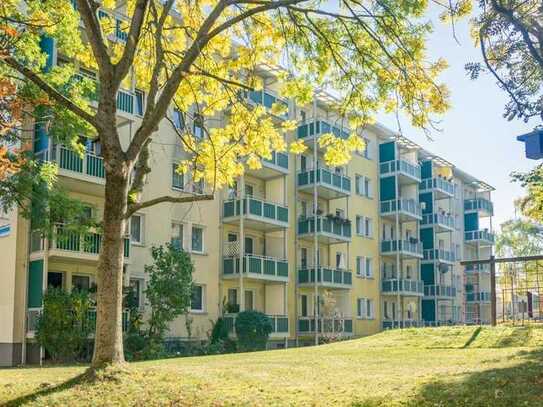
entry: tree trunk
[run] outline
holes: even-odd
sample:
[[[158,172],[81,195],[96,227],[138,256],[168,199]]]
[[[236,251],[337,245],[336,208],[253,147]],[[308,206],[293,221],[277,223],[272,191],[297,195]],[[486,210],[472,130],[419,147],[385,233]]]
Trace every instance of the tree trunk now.
[[[122,301],[125,221],[123,217],[126,210],[128,189],[128,171],[119,158],[107,161],[119,163],[113,166],[106,165],[106,178],[102,244],[97,273],[97,314],[94,352],[91,369],[96,369],[112,364],[124,364],[122,321]]]

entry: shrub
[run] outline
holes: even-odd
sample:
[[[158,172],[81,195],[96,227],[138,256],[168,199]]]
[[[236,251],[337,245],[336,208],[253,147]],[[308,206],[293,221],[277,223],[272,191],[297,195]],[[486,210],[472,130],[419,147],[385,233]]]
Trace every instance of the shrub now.
[[[215,344],[221,341],[226,341],[228,338],[228,328],[223,317],[219,317],[215,322],[212,329],[211,333],[210,342],[211,344]]]
[[[244,311],[237,314],[235,325],[239,348],[240,350],[247,351],[260,350],[265,348],[269,335],[272,331],[272,325],[268,316],[263,313],[256,311]]]
[[[49,289],[45,294],[43,300],[43,311],[38,321],[36,339],[39,345],[44,347],[54,362],[69,362],[83,360],[89,344],[89,336],[94,329],[94,322],[89,317],[91,302],[87,293],[76,291],[69,293],[61,289]]]

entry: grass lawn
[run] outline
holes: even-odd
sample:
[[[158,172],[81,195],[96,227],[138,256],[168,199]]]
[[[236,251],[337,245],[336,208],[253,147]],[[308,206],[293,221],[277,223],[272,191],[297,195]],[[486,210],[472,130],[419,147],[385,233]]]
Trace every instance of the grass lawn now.
[[[500,327],[496,328],[460,327],[399,330],[386,332],[369,337],[322,346],[241,354],[171,359],[130,364],[126,369],[111,376],[107,371],[97,380],[91,383],[78,379],[86,366],[0,369],[0,405],[62,406],[77,405],[108,406],[155,406],[162,405],[185,406],[279,406],[292,405],[325,406],[338,405],[361,406],[543,406],[543,328]]]

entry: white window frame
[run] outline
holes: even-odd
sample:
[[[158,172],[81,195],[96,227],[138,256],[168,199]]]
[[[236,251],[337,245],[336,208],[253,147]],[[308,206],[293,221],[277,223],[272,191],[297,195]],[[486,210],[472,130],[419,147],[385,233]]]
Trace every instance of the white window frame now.
[[[181,232],[182,232],[180,237],[181,243],[181,250],[185,250],[186,243],[185,238],[186,227],[186,223],[180,221],[172,220],[171,223],[172,228],[171,233],[172,231],[173,233],[173,226],[176,225],[181,227],[182,228]],[[170,238],[170,243],[171,243],[173,236],[172,232]]]
[[[177,167],[179,163],[172,163],[172,169],[171,188],[176,191],[184,191],[185,189],[185,174],[180,174],[175,171],[175,167]],[[182,186],[178,186],[174,185],[174,176],[177,176],[182,178]]]
[[[198,254],[204,254],[206,246],[205,245],[205,226],[198,224],[191,224],[190,232],[190,247],[191,253]],[[197,250],[194,250],[193,243],[193,236],[194,228],[198,228],[202,230],[202,249],[201,251]]]
[[[364,232],[364,237],[371,238],[373,237],[373,219],[369,217],[364,217],[364,228],[363,226]]]
[[[145,243],[145,215],[140,213],[134,213],[130,218],[129,226],[129,230],[130,240],[131,244],[136,245],[143,246]],[[139,239],[138,241],[134,240],[133,241],[132,228],[132,218],[134,217],[139,217],[140,219],[140,234]]]
[[[190,312],[192,313],[199,314],[206,313],[206,287],[204,284],[194,283],[193,282],[193,286],[196,286],[201,287],[202,293],[201,298],[202,296],[202,308],[200,309],[193,309],[192,306],[192,300],[191,303]],[[191,301],[192,299],[192,292],[191,294]]]
[[[364,297],[358,297],[357,300],[357,318],[365,320],[371,320],[375,319],[375,308],[373,299],[368,298]]]
[[[359,236],[363,236],[365,235],[364,230],[364,216],[360,215],[356,215],[355,221],[356,223],[356,234]]]

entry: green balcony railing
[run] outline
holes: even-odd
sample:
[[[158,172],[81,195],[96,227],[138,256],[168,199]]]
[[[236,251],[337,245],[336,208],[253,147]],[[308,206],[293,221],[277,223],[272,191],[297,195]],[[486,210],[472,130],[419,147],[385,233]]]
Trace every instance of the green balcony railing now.
[[[352,318],[325,318],[318,318],[318,332],[324,334],[353,334],[353,322]],[[316,322],[315,317],[298,317],[298,333],[304,334],[315,333]]]
[[[288,162],[288,154],[280,152],[277,152],[273,151],[272,154],[272,158],[268,160],[269,159],[264,159],[263,161],[274,165],[282,168],[286,170],[288,170],[289,167]]]
[[[271,334],[288,334],[289,328],[288,316],[280,315],[267,315],[269,319],[272,326],[272,330]],[[235,327],[235,321],[238,314],[224,314],[223,319],[227,329],[230,334],[234,335],[236,334]]]
[[[223,218],[238,216],[242,213],[253,217],[257,217],[264,221],[268,220],[270,221],[281,222],[288,226],[288,208],[285,206],[270,202],[254,197],[247,197],[243,199],[232,199],[228,200],[223,203]]]
[[[421,177],[421,168],[419,164],[413,163],[403,159],[399,159],[380,163],[380,175],[393,175],[396,173],[407,175],[419,181],[420,183]]]
[[[101,252],[102,238],[101,234],[95,232],[81,233],[71,230],[65,224],[57,224],[55,227],[55,232],[52,240],[51,247],[54,249],[64,251],[98,255]],[[127,236],[124,240],[123,245],[124,257],[128,258],[130,254],[130,241]]]
[[[476,211],[481,210],[493,215],[494,211],[493,210],[493,203],[485,198],[477,198],[473,199],[468,199],[464,201],[464,211]]]
[[[420,204],[416,200],[412,199],[401,199],[399,200],[394,200],[382,201],[380,204],[380,211],[381,215],[395,214],[397,211],[406,213],[414,217],[420,218],[422,216]]]
[[[433,213],[431,214],[424,214],[422,217],[421,226],[434,225],[440,225],[454,230],[455,224],[454,218],[450,215],[438,213]]]
[[[315,173],[316,175],[316,183],[326,187],[330,187],[346,194],[351,194],[351,181],[350,177],[334,173],[333,172],[323,168],[319,168],[316,170],[308,170],[299,172],[297,177],[298,187],[309,186],[315,184]]]
[[[326,285],[332,285],[350,287],[352,286],[352,272],[347,270],[324,267],[321,266],[317,268],[317,282]],[[300,268],[298,271],[298,284],[311,283],[315,283],[315,268]]]
[[[283,260],[270,257],[262,256],[251,254],[246,254],[243,258],[243,271],[244,275],[262,278],[270,277],[275,279],[276,278],[288,281],[288,264],[287,260]],[[239,275],[240,267],[240,257],[225,257],[223,260],[223,274],[227,276],[230,275]]]
[[[317,120],[308,122],[298,126],[297,131],[297,138],[301,139],[310,137],[319,136],[325,134],[332,134],[339,138],[346,139],[349,137],[350,133],[348,129],[345,129],[339,126],[335,126],[326,121],[322,120]]]
[[[478,264],[466,265],[465,268],[465,272],[468,273],[490,273],[490,264],[486,263],[488,264]]]
[[[382,321],[383,329],[388,329],[409,328],[413,328],[421,326],[423,326],[423,322],[422,321],[410,320],[398,321],[388,320],[384,320]]]
[[[317,216],[316,227],[316,232],[338,238],[338,239],[347,240],[351,239],[352,232],[351,223],[348,219],[340,219],[332,217]],[[315,230],[315,217],[311,217],[307,218],[300,218],[298,222],[298,234],[301,235],[313,234]]]
[[[466,292],[466,301],[469,302],[490,302],[490,293],[488,292]]]
[[[105,171],[103,162],[103,158],[90,153],[85,153],[83,157],[81,157],[75,152],[63,146],[60,145],[56,147],[57,149],[57,153],[56,155],[59,167],[66,170],[99,178],[105,178]]]
[[[457,292],[456,287],[452,286],[444,285],[424,285],[424,295],[432,297],[455,297]]]
[[[131,114],[134,114],[135,106],[135,94],[128,90],[123,89],[119,89],[116,96],[116,106],[119,111]],[[74,75],[74,80],[79,81],[84,78],[89,80],[95,83],[94,91],[87,95],[90,100],[96,102],[99,97],[99,90],[98,81],[88,76],[84,76],[78,73]]]
[[[422,256],[422,244],[419,242],[414,242],[406,240],[382,240],[381,243],[381,251],[383,254],[392,253],[399,251],[417,256]]]
[[[288,118],[288,102],[284,99],[280,98],[269,91],[260,90],[258,91],[252,91],[248,92],[248,97],[251,102],[262,105],[268,109],[272,109],[273,105],[278,105],[284,112],[277,116],[284,119]]]
[[[473,231],[466,231],[465,234],[465,241],[468,242],[473,242],[480,241],[489,243],[494,244],[495,238],[494,234],[486,230],[477,230]]]
[[[455,188],[453,183],[443,178],[439,177],[433,177],[435,178],[430,178],[422,180],[420,184],[420,192],[430,191],[434,189],[439,190],[451,196],[453,196],[455,192]]]
[[[454,262],[456,257],[454,252],[442,249],[424,249],[423,252],[423,260],[429,261],[434,260],[442,261],[447,262]]]
[[[415,295],[422,295],[424,292],[424,282],[420,280],[400,279],[401,280],[393,279],[382,281],[382,285],[381,285],[383,293],[401,293]]]

